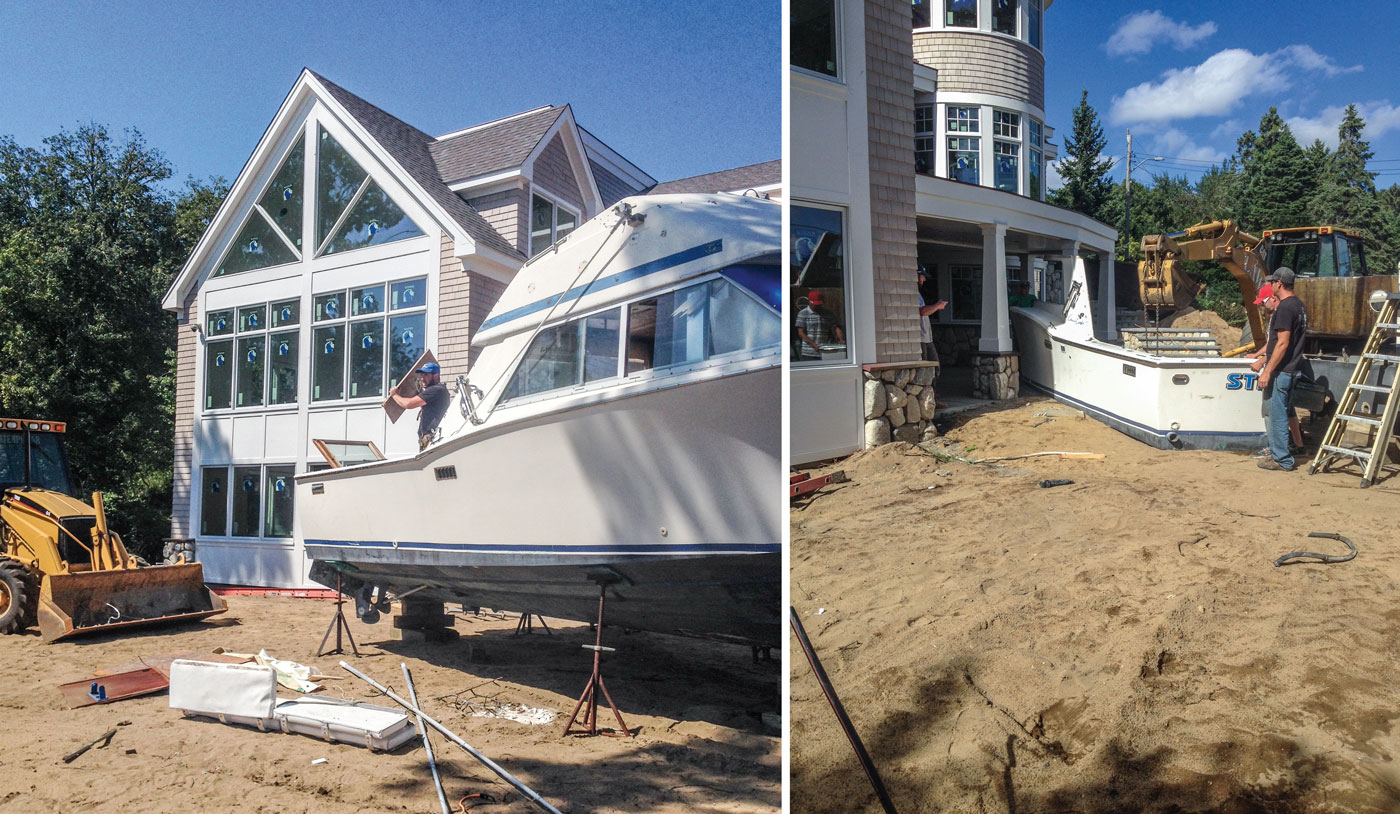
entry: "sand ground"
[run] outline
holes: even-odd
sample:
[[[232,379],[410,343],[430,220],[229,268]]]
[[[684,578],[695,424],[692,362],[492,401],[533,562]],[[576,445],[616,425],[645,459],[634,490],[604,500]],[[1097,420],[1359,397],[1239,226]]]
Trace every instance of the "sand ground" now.
[[[641,727],[636,739],[561,737],[559,733],[589,675],[593,634],[587,627],[552,621],[556,635],[512,636],[516,619],[458,618],[461,641],[444,645],[394,641],[388,617],[375,626],[349,621],[362,656],[315,656],[335,606],[329,601],[230,596],[228,615],[179,627],[45,644],[36,633],[0,637],[0,699],[8,746],[0,756],[0,812],[174,812],[203,811],[298,812],[439,811],[425,753],[417,741],[390,753],[179,716],[164,694],[69,710],[57,686],[130,661],[189,651],[267,652],[345,678],[325,682],[321,694],[372,701],[375,691],[336,666],[340,657],[405,696],[400,663],[409,664],[423,709],[565,812],[772,812],[780,807],[780,739],[762,724],[760,713],[777,711],[780,673],[777,661],[754,664],[749,648],[608,628],[603,643],[619,649],[605,657],[604,681],[631,728]],[[469,807],[482,813],[539,810],[463,751],[435,734],[434,745],[450,800],[485,791],[503,802]],[[549,726],[470,716],[458,702],[521,704],[556,711],[561,717]],[[110,744],[64,764],[60,757],[125,721]],[[603,707],[600,723],[617,726]]]
[[[1356,473],[1266,472],[1241,453],[1155,450],[1048,400],[1033,398],[959,419],[932,451],[968,459],[1049,451],[1103,452],[1103,460],[1024,459],[992,467],[941,459],[909,445],[890,445],[833,463],[852,479],[792,509],[792,601],[901,812],[1400,812],[1400,606],[1396,602],[1400,571],[1400,477],[1361,490]],[[797,650],[791,663],[792,810],[806,812],[880,810],[805,661]],[[1305,537],[1310,531],[1337,532],[1354,540],[1361,554],[1346,564],[1273,566],[1275,557],[1300,549],[1346,552],[1341,543]],[[1073,479],[1073,485],[1041,489],[1038,480]],[[1314,438],[1326,428],[1304,426]]]

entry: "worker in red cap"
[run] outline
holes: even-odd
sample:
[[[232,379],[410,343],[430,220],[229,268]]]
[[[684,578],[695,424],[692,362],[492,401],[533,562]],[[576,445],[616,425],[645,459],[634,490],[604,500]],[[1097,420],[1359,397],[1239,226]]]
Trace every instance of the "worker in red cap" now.
[[[800,343],[798,347],[798,361],[820,360],[822,356],[822,346],[832,344],[845,344],[844,334],[833,313],[824,307],[824,294],[819,290],[813,289],[807,293],[808,306],[798,313],[795,323],[795,327]]]
[[[1288,409],[1288,423],[1290,442],[1290,454],[1296,456],[1305,451],[1299,418],[1295,409],[1291,404]],[[1272,316],[1278,305],[1273,283],[1265,282],[1258,290],[1254,304],[1261,307],[1271,323]],[[1263,345],[1257,350],[1244,356],[1255,360],[1250,369],[1258,373],[1267,363],[1267,345]],[[1252,458],[1264,460],[1273,458],[1270,449],[1266,446],[1252,455]],[[1266,336],[1269,323],[1266,322]],[[1265,389],[1261,385],[1260,392]]]

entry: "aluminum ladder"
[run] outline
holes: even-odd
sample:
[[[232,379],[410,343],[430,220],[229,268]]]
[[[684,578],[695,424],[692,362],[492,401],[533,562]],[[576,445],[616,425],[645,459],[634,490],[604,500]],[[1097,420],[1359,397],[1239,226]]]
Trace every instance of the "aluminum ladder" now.
[[[1377,321],[1364,347],[1341,401],[1338,405],[1309,470],[1309,476],[1337,461],[1355,462],[1363,468],[1361,488],[1369,487],[1381,471],[1393,433],[1400,399],[1400,356],[1393,345],[1388,353],[1381,353],[1381,348],[1400,332],[1397,314],[1400,309],[1400,293],[1387,293],[1381,306]],[[1373,427],[1374,436],[1370,448],[1344,445],[1343,438],[1350,423]],[[1379,415],[1356,413],[1360,397],[1366,393],[1382,394],[1386,399]],[[1382,385],[1386,365],[1398,366],[1391,373],[1391,384]],[[1370,384],[1372,371],[1380,363],[1380,374],[1374,380],[1378,384]]]

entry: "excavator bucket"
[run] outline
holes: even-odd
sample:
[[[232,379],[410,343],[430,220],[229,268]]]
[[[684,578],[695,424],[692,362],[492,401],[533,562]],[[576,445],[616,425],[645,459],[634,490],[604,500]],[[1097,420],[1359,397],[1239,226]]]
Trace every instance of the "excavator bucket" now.
[[[49,642],[85,634],[111,632],[122,628],[196,620],[225,612],[227,604],[203,583],[202,564],[190,563],[100,571],[80,571],[64,574],[43,575],[37,613],[42,638]]]
[[[1190,307],[1202,287],[1194,283],[1184,273],[1178,260],[1150,258],[1139,263],[1138,275],[1140,286],[1140,296],[1144,306],[1150,308],[1166,308],[1179,310]],[[1146,246],[1147,239],[1143,238]]]

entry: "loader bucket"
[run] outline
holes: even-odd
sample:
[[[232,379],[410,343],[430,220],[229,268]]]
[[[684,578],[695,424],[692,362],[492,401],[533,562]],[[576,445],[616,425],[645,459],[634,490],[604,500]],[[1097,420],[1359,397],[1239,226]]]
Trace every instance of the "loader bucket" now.
[[[41,586],[38,607],[38,624],[44,641],[53,641],[90,633],[102,633],[130,627],[194,620],[226,612],[226,602],[205,586],[200,563],[45,575]]]

